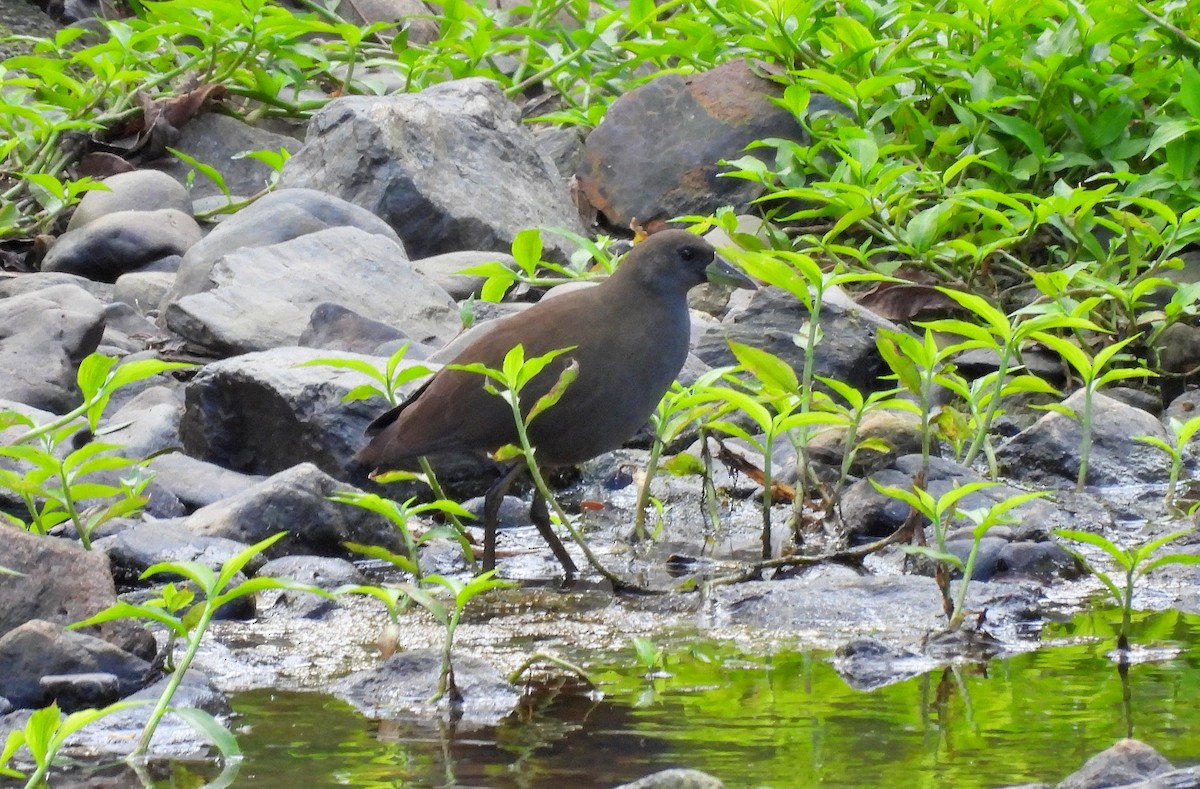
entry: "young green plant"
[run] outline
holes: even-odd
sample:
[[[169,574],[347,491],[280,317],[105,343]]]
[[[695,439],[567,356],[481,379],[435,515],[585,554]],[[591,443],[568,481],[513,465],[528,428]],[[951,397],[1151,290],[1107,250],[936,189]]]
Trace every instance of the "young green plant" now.
[[[424,576],[424,586],[413,584],[401,584],[400,588],[414,601],[433,615],[445,629],[441,669],[435,695],[430,699],[431,703],[440,699],[448,692],[454,702],[462,699],[454,679],[452,653],[455,634],[467,604],[476,597],[491,590],[516,586],[514,582],[494,578],[496,570],[489,570],[466,581],[434,574]],[[449,605],[433,595],[430,585],[439,586],[453,595]]]
[[[750,379],[738,380],[739,388],[711,387],[708,394],[721,404],[720,411],[704,421],[707,429],[716,430],[744,441],[763,455],[762,481],[763,489],[761,550],[763,560],[772,556],[772,510],[775,488],[773,468],[773,455],[779,439],[789,437],[796,431],[806,431],[813,426],[832,424],[836,419],[830,414],[806,410],[812,399],[802,393],[799,378],[787,363],[769,352],[729,340],[729,347],[743,370],[750,375]],[[748,418],[761,436],[752,435],[738,420]]]
[[[1001,404],[1007,394],[1055,391],[1035,376],[1019,376],[1010,380],[1009,373],[1020,371],[1020,351],[1034,334],[1070,330],[1099,331],[1099,327],[1084,317],[1054,312],[1008,315],[981,296],[947,288],[937,288],[941,293],[952,299],[973,315],[977,323],[955,318],[921,322],[921,326],[930,330],[961,336],[962,340],[942,350],[947,357],[966,350],[979,349],[995,352],[997,369],[988,375],[979,387],[972,386],[969,392],[957,391],[970,406],[974,418],[970,445],[961,461],[969,466],[987,445],[989,433],[996,417],[1002,413]]]
[[[982,539],[991,528],[997,525],[1014,522],[1009,514],[1013,509],[1042,496],[1044,492],[1029,492],[1010,496],[985,508],[963,509],[962,502],[971,494],[997,487],[997,483],[985,481],[973,482],[955,487],[936,497],[919,486],[909,490],[892,486],[879,485],[872,480],[872,484],[879,492],[903,502],[922,514],[932,525],[934,536],[933,545],[905,545],[904,550],[910,553],[927,556],[935,562],[935,578],[942,596],[943,609],[948,619],[948,629],[955,629],[961,625],[965,616],[966,595]],[[953,520],[964,516],[975,523],[971,532],[972,544],[966,562],[948,550],[946,538]],[[951,568],[956,568],[962,575],[957,597],[952,597],[950,584]]]
[[[1155,436],[1143,435],[1134,437],[1134,440],[1147,444],[1163,451],[1169,458],[1171,462],[1168,485],[1164,497],[1164,507],[1170,507],[1174,498],[1179,477],[1182,470],[1184,455],[1190,442],[1200,429],[1200,414],[1182,422],[1174,417],[1170,417],[1168,423],[1169,439],[1165,440]]]
[[[115,518],[133,515],[141,511],[148,499],[143,493],[152,475],[145,472],[141,462],[117,454],[123,447],[93,440],[65,456],[55,450],[80,430],[80,424],[69,424],[54,432],[41,434],[35,443],[0,447],[0,455],[22,462],[29,468],[23,473],[0,468],[0,486],[13,490],[22,500],[30,517],[27,522],[5,512],[5,518],[30,532],[44,534],[60,523],[70,522],[85,549],[91,549],[92,534],[104,523]],[[107,476],[119,471],[133,471],[130,475],[121,477],[116,485],[92,479],[97,475]]]
[[[881,329],[877,332],[876,343],[882,357],[903,389],[915,397],[915,402],[900,400],[896,404],[916,414],[920,421],[921,453],[921,467],[918,477],[919,485],[923,482],[931,453],[935,430],[936,412],[933,401],[936,387],[950,385],[958,377],[950,360],[951,351],[939,348],[932,330],[926,327],[922,339],[905,332]]]
[[[1080,561],[1099,579],[1121,611],[1121,623],[1118,635],[1118,649],[1125,653],[1129,648],[1133,600],[1136,582],[1156,569],[1169,564],[1200,564],[1200,554],[1184,553],[1159,554],[1160,549],[1174,541],[1194,533],[1195,529],[1189,528],[1164,535],[1134,548],[1123,548],[1103,536],[1079,530],[1057,529],[1052,532],[1059,537],[1098,548],[1113,561],[1124,577],[1122,585],[1107,573],[1097,567],[1095,563],[1077,551],[1065,546]]]
[[[200,562],[163,562],[151,566],[142,573],[143,580],[162,574],[179,575],[192,582],[203,597],[193,605],[194,593],[170,585],[162,597],[143,604],[134,604],[122,601],[70,627],[80,628],[118,619],[131,618],[164,626],[169,632],[168,651],[180,640],[185,644],[184,653],[174,664],[167,683],[152,711],[130,756],[139,757],[148,751],[155,731],[164,715],[172,710],[171,702],[194,659],[216,611],[222,606],[236,599],[268,589],[282,589],[306,592],[330,598],[329,593],[315,586],[288,579],[258,576],[234,584],[235,576],[255,557],[261,554],[287,534],[281,532],[244,549],[224,562],[218,572]],[[191,723],[199,716],[193,710],[181,715]]]
[[[513,285],[522,284],[533,287],[548,287],[567,282],[587,278],[586,273],[543,259],[543,242],[540,229],[523,229],[517,233],[511,245],[511,252],[515,268],[499,261],[493,261],[468,267],[459,272],[464,275],[486,277],[480,295],[483,301],[500,302]],[[590,243],[591,249],[598,253],[600,248]],[[611,272],[611,261],[605,267]]]
[[[115,703],[101,709],[86,709],[77,711],[64,716],[56,703],[32,712],[24,727],[10,731],[0,756],[0,776],[15,779],[26,779],[25,789],[39,789],[47,786],[47,776],[67,738],[89,725],[107,716],[139,705],[144,702],[125,701]],[[22,747],[26,748],[34,762],[35,769],[27,775],[19,770],[7,766]],[[234,740],[232,753],[238,753]]]
[[[1116,342],[1101,349],[1094,355],[1090,355],[1082,348],[1069,340],[1059,336],[1042,332],[1033,332],[1030,337],[1057,352],[1079,375],[1082,385],[1083,408],[1080,413],[1062,403],[1047,407],[1077,421],[1080,426],[1079,468],[1075,490],[1081,493],[1086,482],[1093,439],[1093,412],[1095,395],[1102,387],[1119,381],[1154,376],[1153,372],[1141,366],[1127,367],[1112,367],[1121,350],[1138,338],[1132,337]]]
[[[370,546],[346,542],[346,547],[357,553],[386,561],[420,579],[421,573],[418,550],[421,545],[431,540],[444,537],[456,541],[462,549],[465,560],[469,563],[474,561],[473,550],[463,531],[455,527],[433,527],[415,537],[409,523],[413,518],[433,513],[461,519],[473,519],[473,514],[457,503],[444,498],[425,503],[417,503],[417,497],[412,497],[402,503],[375,494],[358,491],[347,491],[328,497],[333,501],[352,505],[377,513],[391,522],[399,533],[404,547],[404,553],[399,555],[378,546]],[[418,478],[420,476],[403,472],[391,472],[378,478],[383,481]]]
[[[800,301],[807,320],[793,341],[804,350],[804,362],[794,390],[798,398],[796,409],[800,415],[807,415],[813,408],[813,388],[816,354],[822,338],[821,318],[825,303],[837,289],[854,283],[886,281],[890,279],[879,274],[847,271],[835,253],[832,269],[826,272],[813,256],[787,249],[763,250],[755,237],[732,232],[731,217],[725,216],[725,226],[739,242],[749,247],[746,251],[730,251],[731,256],[747,274],[770,285],[781,288]],[[820,420],[810,423],[800,422],[787,434],[798,456],[797,487],[791,517],[793,532],[799,542],[803,506],[806,501],[810,471],[807,450],[811,426],[824,423]],[[795,370],[790,378],[796,379]]]
[[[663,451],[689,427],[701,420],[716,407],[710,390],[716,382],[733,368],[717,368],[706,372],[690,385],[685,387],[676,382],[658,404],[650,419],[654,434],[645,470],[644,482],[639,486],[635,512],[635,535],[639,541],[646,538],[645,527],[646,510],[651,500],[651,484],[658,471]]]

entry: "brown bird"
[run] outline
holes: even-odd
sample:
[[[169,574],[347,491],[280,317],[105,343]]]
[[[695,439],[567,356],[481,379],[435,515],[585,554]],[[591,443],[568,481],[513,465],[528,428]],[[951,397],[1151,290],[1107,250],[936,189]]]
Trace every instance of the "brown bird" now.
[[[451,364],[481,363],[499,369],[507,352],[520,343],[527,360],[563,348],[573,349],[557,358],[519,392],[523,412],[550,390],[572,359],[578,366],[578,374],[557,403],[534,418],[527,431],[539,468],[577,464],[619,447],[644,424],[681,369],[689,349],[691,328],[686,293],[707,279],[750,288],[753,283],[722,260],[706,240],[683,230],[667,230],[655,234],[633,248],[611,277],[597,285],[545,299],[521,313],[495,321],[455,356]],[[357,460],[370,468],[390,468],[419,456],[448,451],[494,450],[519,441],[509,405],[501,398],[485,391],[481,374],[443,368],[403,403],[380,416],[367,427],[370,442],[358,453]],[[499,506],[507,490],[527,466],[518,460],[486,494],[483,518],[485,531],[484,570],[494,567],[495,533]],[[578,571],[551,527],[546,504],[535,490],[531,516],[568,575]]]

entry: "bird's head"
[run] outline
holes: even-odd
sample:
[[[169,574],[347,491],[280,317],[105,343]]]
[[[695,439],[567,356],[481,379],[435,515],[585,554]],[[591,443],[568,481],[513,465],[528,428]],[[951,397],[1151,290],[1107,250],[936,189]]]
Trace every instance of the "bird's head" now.
[[[654,290],[683,293],[707,281],[719,282],[740,287],[755,287],[753,283],[717,254],[715,249],[704,238],[683,230],[664,230],[650,236],[630,250],[617,272],[622,276],[636,278],[642,287]]]

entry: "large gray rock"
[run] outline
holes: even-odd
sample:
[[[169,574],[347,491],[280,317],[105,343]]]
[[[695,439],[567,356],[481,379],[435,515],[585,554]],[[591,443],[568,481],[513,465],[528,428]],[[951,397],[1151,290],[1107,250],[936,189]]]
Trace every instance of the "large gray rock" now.
[[[315,306],[330,302],[349,307],[366,317],[396,326],[417,341],[440,344],[453,337],[460,327],[459,313],[448,293],[416,272],[404,257],[404,250],[389,239],[348,226],[323,230],[268,247],[236,250],[223,256],[209,272],[211,287],[167,304],[164,314],[167,326],[193,346],[212,355],[225,356],[297,344]]]
[[[281,184],[316,188],[344,198],[384,218],[400,234],[414,258],[467,249],[508,251],[517,232],[529,227],[562,228],[582,233],[577,213],[553,164],[540,153],[530,132],[522,125],[519,108],[505,97],[495,82],[476,78],[438,84],[419,93],[385,97],[348,96],[330,102],[312,118],[306,143],[285,165]],[[566,240],[546,234],[547,253],[564,262],[572,248]]]
[[[1092,444],[1088,465],[1087,484],[1100,486],[1165,482],[1169,477],[1170,460],[1162,451],[1134,439],[1144,434],[1167,441],[1166,430],[1157,418],[1144,410],[1127,405],[1101,393],[1093,394]],[[1012,477],[1036,484],[1061,486],[1076,481],[1079,470],[1082,429],[1078,421],[1057,412],[1049,412],[1031,426],[997,448],[996,457],[1002,472]],[[1062,403],[1077,413],[1083,413],[1084,393],[1079,389]]]
[[[1141,786],[1148,779],[1169,773],[1173,769],[1170,762],[1152,747],[1136,739],[1122,739],[1109,748],[1088,760],[1081,769],[1071,775],[1058,785],[1058,789],[1102,789],[1106,787],[1118,787]],[[1160,786],[1194,786],[1194,783],[1164,784]]]
[[[277,151],[281,149],[292,151],[300,147],[300,141],[295,137],[252,126],[234,117],[219,113],[211,112],[197,115],[181,128],[179,139],[171,146],[201,162],[211,165],[220,172],[226,187],[235,198],[254,195],[266,187],[273,175],[273,170],[265,163],[251,157],[239,155],[249,151]],[[213,198],[224,202],[225,197],[219,186],[206,177],[197,174],[191,186],[189,201]],[[172,159],[160,165],[167,176],[183,184],[193,169],[191,165],[180,159]]]
[[[162,562],[198,562],[218,571],[224,563],[246,548],[246,543],[221,537],[196,534],[186,526],[182,518],[168,520],[157,520],[139,524],[96,542],[96,548],[108,555],[115,575],[125,584],[147,583],[140,580],[141,574],[152,565]],[[264,563],[260,556],[246,564],[246,572],[252,572]],[[169,575],[150,579],[151,584],[168,580]]]
[[[911,645],[923,642],[929,635],[945,628],[947,622],[937,585],[932,578],[917,576],[861,576],[847,568],[827,568],[822,571],[783,580],[757,581],[719,587],[713,594],[720,618],[730,624],[775,632],[801,633],[839,641],[871,633],[888,645]],[[1015,596],[1017,586],[1006,584],[974,582],[969,585],[967,604],[970,611],[999,606],[1000,599]]]
[[[164,676],[159,680],[129,696],[127,700],[141,703],[95,721],[72,736],[71,746],[91,755],[106,754],[126,757],[140,735],[157,701],[163,694],[171,677]],[[161,718],[152,740],[150,754],[156,758],[166,756],[195,760],[211,758],[211,742],[173,711]],[[191,668],[185,674],[172,699],[173,708],[200,708],[219,719],[231,715],[232,710],[227,699],[204,673]],[[133,786],[141,782],[135,775],[125,779],[118,774],[113,785]]]
[[[429,702],[436,691],[442,663],[441,651],[434,649],[415,649],[394,654],[378,667],[353,674],[339,681],[333,690],[336,694],[368,715],[389,718],[407,713],[428,716],[447,708],[451,702],[447,694],[436,705]],[[460,713],[463,722],[478,725],[495,725],[512,713],[521,694],[490,663],[476,655],[456,653],[453,658],[454,676],[462,698]]]
[[[118,444],[120,448],[117,453],[128,458],[141,460],[154,454],[180,445],[179,425],[183,412],[183,393],[181,389],[162,386],[149,386],[123,404],[104,419],[103,426],[107,431],[102,439],[106,443]]]
[[[164,348],[171,339],[168,333],[142,314],[134,307],[124,302],[115,301],[105,306],[105,330],[99,348],[104,353],[121,357],[146,351],[151,348]]]
[[[403,247],[398,235],[385,222],[364,209],[330,195],[310,189],[277,189],[222,222],[201,241],[188,250],[180,266],[174,286],[164,299],[163,307],[183,296],[200,292],[212,288],[210,273],[217,260],[238,249],[269,246],[333,227],[355,227],[370,233],[383,236]]]
[[[308,553],[327,556],[348,554],[344,542],[379,545],[394,551],[401,549],[402,545],[398,530],[381,516],[362,508],[329,500],[329,496],[354,489],[322,472],[313,465],[305,463],[277,474],[236,496],[200,509],[184,520],[186,527],[195,534],[225,538],[253,544],[282,531],[288,531],[288,536],[271,546],[266,555],[273,558],[296,553]]]
[[[143,314],[152,312],[157,313],[158,308],[164,297],[172,289],[176,274],[160,271],[137,271],[122,275],[114,282],[112,297],[113,301],[127,304]]]
[[[105,313],[103,304],[84,290],[73,285],[56,285],[41,290],[0,300],[0,371],[0,397],[14,400],[57,413],[64,413],[77,405],[81,400],[75,384],[77,364],[97,348],[104,331]]]
[[[615,227],[626,228],[634,220],[651,230],[680,215],[707,214],[724,205],[742,209],[763,192],[760,182],[721,176],[730,169],[717,163],[746,156],[771,157],[770,149],[745,151],[747,144],[769,137],[805,141],[809,137],[792,112],[775,101],[784,93],[781,85],[754,73],[746,62],[737,59],[704,73],[662,75],[620,97],[610,108],[603,121],[587,136],[584,161],[578,172],[580,189],[592,205]],[[809,113],[841,106],[818,94],[812,98]]]
[[[65,630],[58,624],[36,618],[6,633],[0,639],[0,664],[6,668],[0,674],[0,694],[18,707],[41,707],[53,700],[40,680],[47,675],[78,674],[100,672],[118,677],[120,696],[129,695],[142,687],[151,667],[148,662],[119,648],[104,640],[78,632]]]
[[[317,306],[310,315],[309,321],[298,341],[301,346],[335,351],[374,355],[375,349],[386,343],[402,344],[410,339],[403,332],[388,324],[368,318],[351,309],[338,304],[324,303]]]
[[[87,191],[76,207],[67,226],[68,232],[84,226],[103,216],[123,211],[153,211],[163,209],[173,209],[190,215],[192,210],[192,198],[184,185],[167,174],[154,170],[136,170],[106,177],[101,182],[105,188]]]
[[[180,427],[186,453],[243,473],[268,474],[279,472],[302,462],[311,462],[329,474],[346,479],[355,466],[351,458],[364,443],[363,428],[387,407],[382,398],[344,403],[341,398],[354,388],[369,382],[367,376],[323,366],[301,367],[301,363],[328,356],[330,352],[301,348],[283,348],[240,356],[207,365],[189,384],[186,391],[186,408]],[[383,366],[386,359],[341,353],[336,356],[367,360]]]
[[[59,237],[42,262],[42,271],[73,273],[103,282],[113,282],[122,274],[141,269],[164,258],[182,255],[203,236],[199,226],[189,213],[170,208],[152,211],[122,211],[101,216]]]
[[[20,274],[0,273],[0,299],[8,298],[43,290],[60,285],[71,285],[81,288],[102,302],[111,302],[114,289],[112,284],[98,282],[78,275],[62,272],[45,272],[40,271]]]
[[[724,789],[725,785],[721,780],[707,773],[698,770],[679,768],[673,768],[653,773],[630,783],[620,785],[615,789]]]
[[[263,477],[230,470],[215,464],[194,458],[180,452],[169,452],[157,456],[149,462],[148,467],[154,474],[155,483],[168,490],[190,511],[236,495],[262,481]]]

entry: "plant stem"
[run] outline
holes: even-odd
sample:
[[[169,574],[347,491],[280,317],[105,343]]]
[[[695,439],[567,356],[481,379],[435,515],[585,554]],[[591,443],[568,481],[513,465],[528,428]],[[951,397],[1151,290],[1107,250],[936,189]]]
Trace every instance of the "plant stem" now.
[[[559,518],[560,523],[583,552],[589,564],[593,569],[617,588],[641,588],[623,579],[602,565],[550,490],[535,459],[535,451],[528,436],[526,421],[521,411],[519,399],[514,391],[507,399],[513,414],[521,448],[532,479],[538,491],[553,508]]]
[[[162,718],[169,709],[170,704],[195,656],[217,608],[212,597],[208,597],[199,619],[189,634],[188,644],[184,655],[177,663],[164,690],[146,723],[134,751],[130,754],[130,758],[143,756],[149,749],[154,733]]]
[[[976,427],[976,431],[966,455],[962,461],[962,465],[969,467],[987,441],[987,436],[999,406],[1010,359],[1010,346],[1006,343],[1000,352],[995,383],[985,412]]]
[[[437,499],[446,499],[446,496],[426,456],[421,455],[419,459],[420,466],[426,478],[426,482]],[[467,536],[466,528],[458,517],[454,513],[446,512],[447,517],[463,539],[462,543],[464,547],[465,561],[472,564],[475,560]]]
[[[635,530],[636,538],[639,542],[645,539],[646,508],[649,502],[651,482],[657,471],[663,447],[663,443],[660,437],[656,435],[652,443],[645,470],[645,478],[639,488],[635,506]]]
[[[1084,400],[1083,413],[1080,420],[1081,433],[1079,471],[1075,489],[1075,493],[1081,493],[1084,489],[1087,476],[1092,440],[1093,383],[1089,381],[1084,388]]]
[[[588,675],[585,670],[573,663],[553,655],[541,652],[536,652],[528,657],[520,666],[507,677],[509,683],[515,685],[523,674],[531,668],[536,662],[544,660],[568,671],[593,689],[599,687]]]
[[[1129,636],[1131,628],[1131,618],[1132,600],[1134,587],[1135,565],[1131,562],[1126,569],[1126,581],[1122,604],[1122,620],[1121,627],[1118,637],[1118,649],[1123,652],[1129,650]]]

